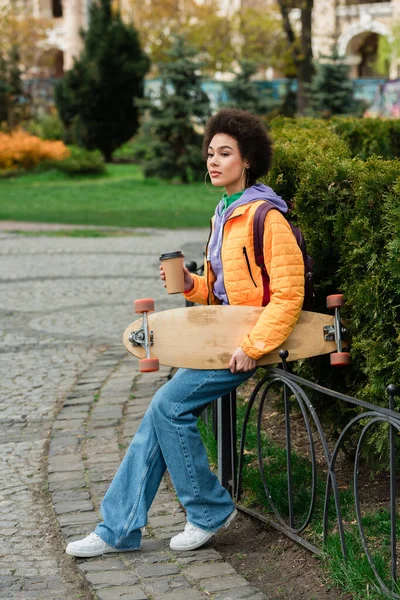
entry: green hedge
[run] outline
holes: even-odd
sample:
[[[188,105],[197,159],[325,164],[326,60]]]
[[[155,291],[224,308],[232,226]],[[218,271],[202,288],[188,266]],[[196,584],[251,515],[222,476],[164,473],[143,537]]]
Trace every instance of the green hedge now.
[[[367,118],[361,119],[337,117],[330,120],[331,129],[346,141],[353,156],[357,156],[364,160],[374,154],[387,159],[392,159],[400,156],[400,119],[389,119]]]
[[[36,119],[34,119],[24,124],[24,129],[33,135],[35,135],[44,140],[65,140],[65,134],[66,134],[64,126],[59,116],[56,114],[48,114]]]
[[[274,163],[267,182],[287,200],[293,200],[292,216],[301,227],[306,239],[309,253],[316,259],[315,274],[318,312],[326,312],[325,298],[330,293],[344,292],[346,302],[344,316],[348,319],[351,336],[352,367],[333,371],[326,356],[305,361],[300,368],[300,374],[373,403],[387,406],[386,386],[390,383],[400,383],[400,164],[398,160],[387,161],[374,156],[365,161],[351,157],[351,153],[344,141],[333,131],[328,123],[319,121],[298,123],[280,120],[272,125],[271,131],[275,144]],[[335,428],[341,428],[351,407],[333,405],[331,400],[322,406],[324,417],[329,419]],[[372,451],[379,454],[386,445],[386,436],[378,429],[370,439]]]
[[[400,157],[400,119],[359,118],[349,117],[334,117],[330,120],[306,118],[292,119],[281,117],[266,123],[274,132],[283,131],[289,136],[291,132],[296,131],[296,139],[299,131],[305,131],[315,139],[314,135],[320,137],[324,134],[332,140],[331,132],[337,134],[347,146],[351,157],[356,157],[365,160],[374,154],[389,160]]]
[[[82,175],[99,175],[105,173],[106,168],[104,159],[100,151],[96,150],[90,151],[77,146],[70,146],[69,149],[71,153],[69,157],[61,161],[43,161],[39,167],[40,171],[54,169],[71,176]]]

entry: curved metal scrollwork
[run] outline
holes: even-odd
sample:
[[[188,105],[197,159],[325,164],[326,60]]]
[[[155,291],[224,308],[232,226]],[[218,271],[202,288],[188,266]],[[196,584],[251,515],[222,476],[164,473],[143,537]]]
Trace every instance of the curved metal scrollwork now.
[[[250,509],[241,508],[247,512],[264,520],[307,548],[318,554],[322,554],[322,550],[298,535],[310,524],[315,511],[316,495],[317,467],[312,425],[313,425],[322,447],[326,463],[326,482],[323,515],[323,543],[327,540],[329,528],[329,518],[328,509],[333,495],[338,530],[343,558],[347,558],[346,539],[335,469],[339,452],[344,446],[346,438],[354,427],[362,421],[363,427],[359,435],[354,462],[354,502],[358,528],[363,549],[381,590],[388,597],[400,600],[400,596],[393,590],[397,585],[396,522],[396,462],[395,437],[400,431],[400,415],[394,411],[394,399],[399,390],[393,385],[388,386],[389,408],[383,408],[331,390],[318,385],[287,372],[283,357],[283,369],[273,368],[267,369],[262,380],[257,383],[248,402],[243,422],[238,460],[236,499],[239,503],[242,492],[243,472],[247,430],[251,415],[259,396],[257,419],[257,437],[258,465],[266,497],[273,515],[273,520],[268,520]],[[362,521],[359,482],[359,475],[361,448],[366,435],[371,427],[380,423],[389,424],[390,446],[390,513],[391,535],[391,576],[393,589],[389,590],[379,573],[369,548]],[[272,389],[276,384],[283,385],[285,416],[288,510],[288,514],[285,518],[279,511],[272,497],[264,463],[262,447],[263,411]],[[300,525],[295,525],[291,456],[292,452],[289,395],[296,401],[301,413],[307,434],[311,469],[310,501],[306,516]],[[317,414],[305,390],[307,388],[361,408],[366,410],[350,420],[341,433],[332,451],[330,451],[327,439]]]

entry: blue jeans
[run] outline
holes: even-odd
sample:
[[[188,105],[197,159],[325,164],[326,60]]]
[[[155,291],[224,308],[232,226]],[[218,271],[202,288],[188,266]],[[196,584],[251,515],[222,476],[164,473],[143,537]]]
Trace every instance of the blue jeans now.
[[[203,370],[181,369],[155,395],[102,502],[101,511],[103,522],[98,525],[95,531],[107,544],[120,549],[139,549],[141,539],[141,528],[147,524],[148,512],[166,469],[168,470],[179,499],[186,511],[188,521],[203,530],[213,532],[220,528],[235,508],[229,493],[224,489],[210,469],[206,453],[197,426],[197,418],[205,407],[212,401],[230,392],[252,375],[255,371],[233,374],[228,370]]]

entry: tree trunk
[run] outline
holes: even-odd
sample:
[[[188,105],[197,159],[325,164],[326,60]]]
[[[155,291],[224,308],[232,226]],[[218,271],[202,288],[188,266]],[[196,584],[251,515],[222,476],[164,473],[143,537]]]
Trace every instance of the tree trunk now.
[[[303,0],[300,6],[301,14],[301,30],[299,39],[297,39],[290,21],[289,14],[290,10],[296,6],[289,0],[278,0],[283,23],[283,27],[287,37],[296,69],[297,85],[297,111],[299,115],[304,116],[308,104],[307,93],[307,84],[311,83],[313,72],[313,59],[311,38],[312,36],[312,18],[313,0]]]
[[[314,70],[313,64],[312,41],[312,18],[313,0],[304,0],[301,10],[301,60],[300,60],[297,68],[298,80],[298,113],[304,117],[308,104],[308,100],[307,85],[311,83]]]
[[[104,159],[106,163],[111,163],[112,161],[112,157],[113,153],[111,150],[102,148],[101,151],[103,155]]]

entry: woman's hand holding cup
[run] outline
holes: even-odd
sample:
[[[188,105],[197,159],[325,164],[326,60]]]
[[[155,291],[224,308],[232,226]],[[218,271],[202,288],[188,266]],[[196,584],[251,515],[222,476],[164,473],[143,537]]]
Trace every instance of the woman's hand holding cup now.
[[[188,269],[183,265],[183,255],[179,252],[161,255],[160,259],[162,263],[159,268],[160,270],[160,277],[167,289],[168,293],[172,293],[187,292],[192,290],[194,286],[194,280],[192,275]],[[168,288],[167,277],[170,277],[169,282],[169,286]],[[171,267],[173,264],[173,271],[171,271]],[[172,263],[172,258],[176,259]],[[166,273],[166,269],[170,274]],[[180,274],[178,272],[181,268]],[[180,280],[183,283],[179,283]],[[174,256],[179,255],[181,256]]]
[[[193,277],[189,270],[184,266],[183,268],[184,274],[184,292],[188,292],[192,290],[194,286],[194,282]],[[164,286],[166,289],[166,285],[165,280],[166,279],[164,270],[162,265],[161,264],[159,268],[160,272],[160,277],[163,282],[164,282]]]

